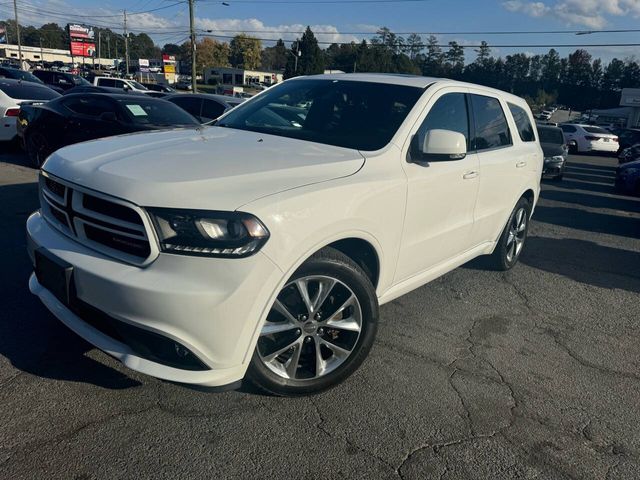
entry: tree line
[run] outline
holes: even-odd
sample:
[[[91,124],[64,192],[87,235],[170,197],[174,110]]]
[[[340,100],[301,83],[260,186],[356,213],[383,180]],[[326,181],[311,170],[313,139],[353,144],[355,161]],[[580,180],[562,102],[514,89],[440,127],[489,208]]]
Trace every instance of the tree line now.
[[[498,88],[526,98],[533,106],[557,102],[576,109],[613,107],[619,104],[619,93],[622,88],[640,88],[640,64],[633,58],[615,58],[606,64],[582,48],[563,58],[554,48],[545,54],[530,55],[519,53],[498,57],[493,56],[490,46],[484,40],[475,50],[475,58],[468,64],[464,46],[452,40],[444,49],[434,35],[424,39],[416,33],[403,38],[384,26],[368,41],[333,44],[322,50],[311,28],[307,27],[302,37],[292,42],[288,48],[281,38],[273,46],[263,47],[261,40],[245,34],[236,35],[228,44],[206,36],[197,41],[196,67],[199,74],[207,67],[229,67],[283,71],[286,77],[321,73],[327,69],[355,72],[403,73],[455,79]],[[186,65],[190,65],[191,46],[188,41],[181,44],[166,44],[160,49],[146,33],[129,35],[130,58],[159,58],[162,53],[174,55]],[[53,22],[39,27],[21,26],[21,38],[24,45],[68,49],[68,38],[66,30]],[[95,28],[96,36],[101,32],[103,57],[123,57],[125,37],[108,29]],[[8,20],[0,23],[6,28],[10,43],[15,38],[15,22]]]

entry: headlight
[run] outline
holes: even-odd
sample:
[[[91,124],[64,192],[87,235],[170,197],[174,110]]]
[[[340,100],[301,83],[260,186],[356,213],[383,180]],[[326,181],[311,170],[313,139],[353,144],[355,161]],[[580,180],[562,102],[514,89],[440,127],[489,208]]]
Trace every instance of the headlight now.
[[[217,257],[233,257],[238,258],[250,256],[258,251],[269,238],[269,232],[259,219],[247,213],[239,212],[224,212],[199,210],[148,208],[160,242],[161,251],[171,253],[189,255]]]
[[[564,162],[564,157],[562,156],[553,156],[551,157],[545,157],[544,160],[546,162]]]

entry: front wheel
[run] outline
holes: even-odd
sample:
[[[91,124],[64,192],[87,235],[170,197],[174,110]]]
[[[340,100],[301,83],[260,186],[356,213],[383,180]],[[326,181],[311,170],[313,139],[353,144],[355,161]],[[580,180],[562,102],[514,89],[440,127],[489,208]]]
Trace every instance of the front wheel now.
[[[35,168],[40,168],[47,156],[50,152],[50,148],[47,140],[45,136],[39,132],[36,131],[27,135],[25,142],[26,151],[30,161]]]
[[[506,271],[512,268],[517,263],[525,244],[527,238],[530,218],[531,214],[531,206],[527,199],[523,197],[519,200],[511,214],[507,223],[490,258],[491,267],[496,270]]]
[[[370,280],[362,269],[348,257],[333,248],[326,248],[312,256],[296,271],[279,293],[262,328],[247,374],[248,379],[262,390],[272,394],[284,396],[296,396],[316,393],[334,386],[343,381],[357,369],[369,353],[376,335],[378,318],[378,305],[375,290]]]

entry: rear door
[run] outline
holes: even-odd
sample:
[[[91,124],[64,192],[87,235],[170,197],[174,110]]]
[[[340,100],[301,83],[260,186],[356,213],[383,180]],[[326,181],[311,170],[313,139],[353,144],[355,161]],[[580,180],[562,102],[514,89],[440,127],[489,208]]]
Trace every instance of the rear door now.
[[[396,276],[396,283],[430,269],[455,257],[472,247],[473,214],[478,188],[478,158],[471,150],[463,160],[420,162],[419,146],[430,129],[442,129],[464,133],[468,146],[471,138],[470,113],[465,89],[451,87],[440,90],[430,99],[421,119],[413,128],[410,145],[406,145],[403,154],[412,161],[403,161],[403,166],[408,180],[405,222]]]
[[[107,120],[100,117],[104,112],[111,112],[118,115],[119,113],[115,104],[107,98],[95,97],[88,97],[70,98],[62,103],[69,111],[65,127],[67,144],[71,144],[94,139],[125,133],[127,129],[123,127],[122,119],[117,117],[117,121]]]
[[[514,136],[519,135],[507,120],[508,107],[501,99],[483,91],[472,89],[470,97],[475,127],[475,135],[471,142],[472,148],[476,150],[479,163],[480,178],[477,202],[475,208],[473,237],[476,244],[495,241],[502,229],[521,192],[521,186],[527,170],[532,167],[528,163],[534,160],[514,149]]]
[[[203,122],[201,117],[202,103],[202,98],[196,97],[189,95],[180,95],[175,97],[168,99],[173,103],[189,113],[196,118],[199,122]]]
[[[202,108],[200,117],[202,123],[207,123],[212,121],[216,119],[224,113],[226,107],[218,101],[211,99],[203,99]]]

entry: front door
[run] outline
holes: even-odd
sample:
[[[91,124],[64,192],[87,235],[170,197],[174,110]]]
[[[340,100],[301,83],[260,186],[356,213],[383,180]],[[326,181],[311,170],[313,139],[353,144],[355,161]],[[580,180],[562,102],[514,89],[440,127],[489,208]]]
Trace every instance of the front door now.
[[[460,160],[421,162],[419,158],[419,147],[428,131],[434,129],[452,130],[466,135],[468,150],[471,134],[470,117],[466,92],[459,89],[445,88],[435,93],[425,109],[422,121],[416,123],[412,132],[411,145],[405,145],[405,152],[412,161],[402,162],[408,181],[407,203],[402,244],[395,279],[398,283],[459,255],[473,246],[471,235],[474,221],[473,216],[478,188],[479,174],[478,159],[474,152],[469,152],[465,158]]]

